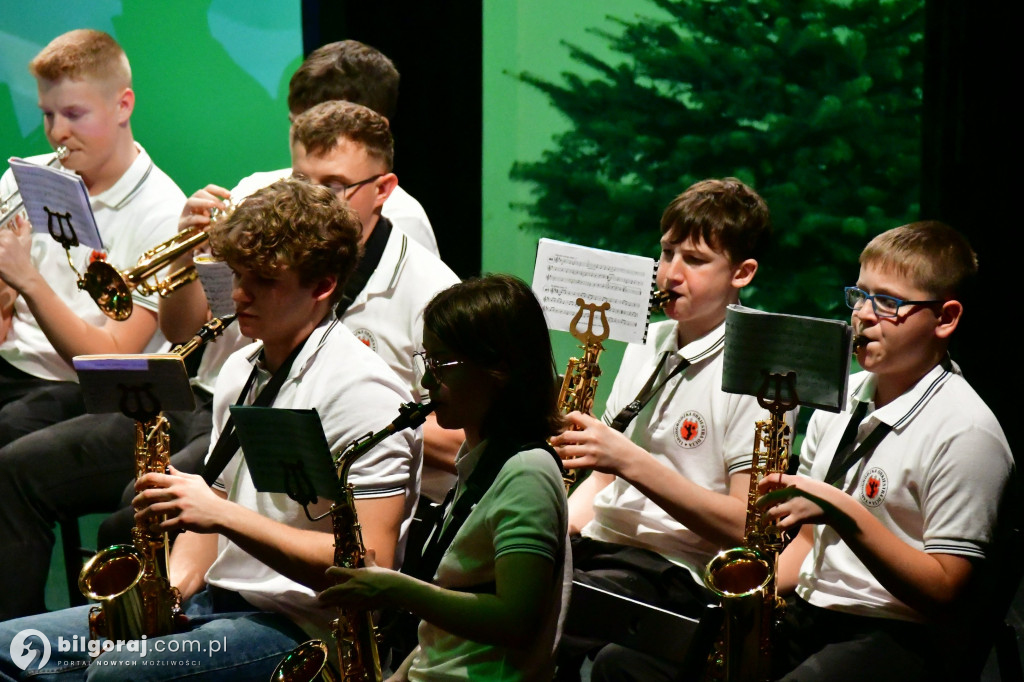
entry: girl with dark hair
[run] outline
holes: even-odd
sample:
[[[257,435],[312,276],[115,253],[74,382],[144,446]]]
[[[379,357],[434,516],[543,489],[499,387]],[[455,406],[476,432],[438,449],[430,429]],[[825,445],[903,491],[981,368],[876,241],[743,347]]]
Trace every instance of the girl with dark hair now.
[[[467,438],[457,457],[458,483],[447,501],[443,522],[439,523],[423,551],[419,572],[425,580],[378,567],[367,556],[367,569],[330,568],[329,573],[340,582],[322,593],[321,600],[330,604],[360,608],[390,607],[409,611],[419,618],[418,645],[399,667],[392,680],[478,679],[497,680],[550,679],[571,578],[566,552],[567,512],[560,466],[545,441],[563,428],[557,407],[556,376],[547,327],[539,304],[527,284],[511,276],[494,275],[457,284],[437,294],[424,311],[424,381],[441,426],[464,429]]]

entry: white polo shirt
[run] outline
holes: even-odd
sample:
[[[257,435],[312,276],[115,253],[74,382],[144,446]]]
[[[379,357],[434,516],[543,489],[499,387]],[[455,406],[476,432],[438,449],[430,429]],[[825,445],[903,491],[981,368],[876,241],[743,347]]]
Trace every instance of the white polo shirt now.
[[[342,316],[343,323],[362,341],[381,356],[400,377],[417,400],[426,399],[426,392],[420,384],[421,378],[414,367],[413,354],[423,348],[423,309],[436,293],[458,282],[459,278],[442,262],[396,228],[392,229],[380,262],[363,289]],[[442,500],[455,481],[455,475],[427,465],[422,475],[422,493],[436,501]]]
[[[122,271],[135,265],[143,253],[176,234],[178,217],[185,202],[185,196],[173,181],[155,165],[142,147],[136,144],[140,154],[114,185],[98,195],[89,198],[109,264]],[[18,296],[10,331],[0,347],[0,356],[15,367],[38,378],[57,381],[77,381],[77,375],[72,367],[60,357],[40,327],[23,298]],[[76,274],[71,270],[64,248],[48,234],[35,232],[32,236],[31,255],[33,264],[62,301],[83,320],[95,326],[101,326],[109,319],[87,293],[78,288]],[[79,273],[84,274],[93,255],[92,248],[80,245],[70,249],[71,257]],[[133,292],[134,305],[156,312],[158,305],[155,294],[145,297]],[[17,187],[9,169],[0,180],[0,194],[7,196]],[[166,348],[166,341],[158,330],[144,352],[154,352]],[[33,162],[45,164],[53,155],[30,157]]]
[[[435,584],[452,589],[466,588],[495,581],[495,560],[510,553],[533,553],[551,560],[556,578],[543,602],[549,606],[530,647],[518,649],[480,643],[454,635],[425,621],[421,622],[418,632],[420,648],[409,672],[409,680],[479,680],[510,681],[551,680],[554,656],[571,587],[571,555],[567,539],[567,510],[561,473],[551,454],[540,448],[519,452],[506,462],[490,487],[468,516],[441,560],[435,578]],[[461,449],[456,460],[461,494],[486,445],[482,444],[470,451]]]
[[[685,357],[694,364],[668,382],[637,416],[624,432],[633,442],[699,486],[723,495],[729,492],[730,476],[751,467],[756,421],[769,418],[768,412],[757,404],[755,397],[725,393],[721,390],[725,323],[679,350],[676,321],[668,320],[651,325],[646,344],[631,344],[626,351],[603,415],[609,425],[621,409],[634,400],[656,367],[664,350],[671,353],[660,376],[664,377]],[[583,535],[594,539],[648,549],[689,570],[700,585],[706,564],[720,548],[681,524],[624,479],[618,477],[594,498],[594,519],[581,530]]]
[[[857,500],[904,543],[924,552],[982,559],[993,539],[998,507],[1013,465],[1008,443],[992,412],[953,366],[948,371],[939,364],[900,397],[877,410],[873,410],[876,376],[866,371],[851,377],[851,400],[848,412],[837,414],[820,411],[813,413],[802,448],[799,473],[823,481],[856,402],[869,402],[869,411],[858,428],[856,442],[860,443],[881,422],[893,427],[870,456],[849,469],[839,487]],[[811,604],[848,613],[923,622],[923,616],[888,593],[830,526],[815,525],[813,547],[801,566],[797,593]]]
[[[435,256],[440,256],[432,227],[425,211],[420,203],[400,186],[396,186],[383,205],[382,214],[390,220],[395,227],[399,228]],[[254,173],[240,180],[230,194],[236,201],[278,180],[292,176],[292,168],[280,169],[281,170]]]
[[[320,416],[331,453],[338,455],[353,441],[371,431],[379,431],[399,415],[399,405],[412,399],[404,385],[377,355],[371,352],[331,315],[311,335],[296,358],[273,404],[275,408],[315,408]],[[329,622],[337,610],[318,605],[314,591],[276,572],[224,537],[218,536],[218,556],[207,573],[206,583],[238,592],[255,607],[284,614],[315,636],[327,637]],[[401,560],[406,535],[417,500],[417,478],[421,462],[420,436],[416,430],[406,429],[387,438],[359,458],[352,466],[348,481],[355,486],[355,498],[384,497],[405,494],[405,512],[396,557]],[[308,519],[302,507],[283,494],[257,493],[241,452],[228,463],[215,485],[227,491],[228,498],[269,518],[295,528],[332,532],[330,517],[315,523]],[[229,416],[229,405],[235,403],[249,376],[263,344],[257,343],[232,355],[222,368],[214,396],[212,449]],[[330,502],[323,500],[309,509],[314,517],[329,510]],[[253,390],[244,402],[251,403]]]

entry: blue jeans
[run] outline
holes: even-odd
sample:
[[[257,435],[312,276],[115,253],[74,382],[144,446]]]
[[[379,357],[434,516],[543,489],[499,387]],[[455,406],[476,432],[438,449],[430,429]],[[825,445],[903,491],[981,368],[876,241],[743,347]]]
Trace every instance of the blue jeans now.
[[[126,647],[105,652],[94,660],[89,654],[88,606],[74,608],[12,620],[0,624],[0,680],[27,679],[54,680],[166,680],[184,678],[195,680],[267,680],[280,660],[298,644],[310,638],[284,615],[256,610],[236,593],[209,587],[184,603],[188,626],[185,632],[132,643],[133,652]],[[35,653],[19,657],[24,670],[11,659],[11,643],[17,635],[24,646],[15,647],[15,656],[31,648]],[[42,669],[38,668],[43,648],[40,632],[49,641],[50,658]],[[36,630],[34,634],[20,633],[28,629]]]

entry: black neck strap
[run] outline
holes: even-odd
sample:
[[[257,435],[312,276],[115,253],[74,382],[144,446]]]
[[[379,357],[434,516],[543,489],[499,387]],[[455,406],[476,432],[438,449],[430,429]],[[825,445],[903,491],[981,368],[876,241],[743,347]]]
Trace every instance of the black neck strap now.
[[[825,482],[831,485],[838,485],[849,470],[860,460],[869,458],[883,438],[893,429],[887,423],[881,422],[869,433],[859,447],[854,447],[857,432],[860,424],[866,414],[868,402],[859,402],[852,414],[849,422],[841,437],[825,478]]]
[[[662,382],[654,386],[656,380],[672,352],[664,351],[656,367],[643,387],[634,400],[621,410],[612,421],[611,428],[623,432],[652,398],[674,377],[684,371],[694,363],[702,360],[715,352],[724,345],[724,335],[709,348],[690,359],[682,358],[680,363],[668,374]]]
[[[240,446],[238,435],[233,423],[233,418],[229,415],[223,430],[204,467],[202,474],[208,485],[212,485],[223,471]],[[253,401],[254,406],[270,407],[288,375],[293,364],[309,337],[307,335],[291,352]],[[257,360],[235,404],[242,405],[254,384],[259,372]],[[261,349],[260,360],[264,356]]]
[[[452,504],[458,486],[453,487],[448,493],[441,507],[446,513],[438,514],[428,538],[411,574],[426,582],[432,582],[442,557],[474,507],[482,498],[496,478],[501,469],[509,459],[519,452],[534,449],[543,449],[550,453],[561,468],[561,460],[550,445],[543,441],[514,444],[489,442],[486,448],[466,482],[466,486],[461,496]],[[449,518],[448,525],[444,525],[444,518]]]
[[[336,314],[340,319],[363,289],[379,264],[392,230],[392,224],[384,216],[378,216],[377,222],[371,234],[364,245],[363,254],[355,269],[346,282],[340,299],[336,306]]]

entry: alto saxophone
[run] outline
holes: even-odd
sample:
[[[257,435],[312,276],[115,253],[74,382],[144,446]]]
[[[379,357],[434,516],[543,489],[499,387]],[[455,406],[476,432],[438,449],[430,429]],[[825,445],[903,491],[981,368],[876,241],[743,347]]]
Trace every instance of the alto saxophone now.
[[[88,561],[80,573],[79,588],[86,597],[100,603],[89,611],[89,630],[91,639],[130,640],[174,633],[180,610],[180,592],[170,584],[167,574],[168,544],[167,532],[154,532],[149,521],[137,521],[132,530],[132,544],[113,545],[99,552]],[[137,479],[150,472],[165,473],[170,462],[168,422],[160,412],[136,420],[135,471]],[[219,336],[233,320],[234,316],[215,318],[202,327],[190,341],[175,348],[170,352],[184,358],[208,341]]]
[[[557,402],[559,411],[564,415],[576,410],[584,414],[591,414],[596,393],[598,378],[601,372],[598,362],[601,353],[604,349],[601,342],[609,337],[609,329],[606,313],[610,306],[608,302],[597,304],[585,303],[582,298],[577,298],[578,311],[571,321],[569,330],[573,337],[580,341],[583,358],[570,358],[561,386]],[[564,471],[563,478],[567,495],[578,479],[575,468]],[[579,325],[585,311],[589,312],[586,330],[581,332]],[[594,330],[595,314],[599,315],[602,332],[598,334]]]
[[[783,531],[757,508],[755,503],[759,496],[759,483],[772,473],[786,473],[788,468],[790,429],[785,420],[785,412],[797,406],[794,386],[795,372],[784,375],[770,374],[758,395],[759,404],[769,410],[770,419],[756,422],[752,465],[742,546],[722,551],[710,561],[705,570],[705,584],[722,602],[724,617],[722,631],[709,660],[708,678],[735,682],[767,681],[771,679],[772,638],[781,619],[784,602],[777,594],[776,585],[777,558],[788,540]],[[774,398],[766,398],[770,382],[774,384]]]
[[[329,666],[328,648],[324,640],[314,639],[301,644],[286,655],[278,665],[271,677],[272,681],[303,682],[316,679],[333,682],[381,682],[383,678],[378,635],[371,611],[339,608],[338,618],[331,622],[332,635],[338,651],[338,673]],[[350,443],[340,455],[336,463],[341,491],[341,500],[330,509],[335,542],[334,565],[347,568],[364,568],[366,554],[353,496],[354,487],[348,480],[350,470],[355,461],[387,437],[406,428],[414,428],[422,424],[434,407],[429,404],[406,403],[401,406],[399,416],[382,430],[367,435]]]

